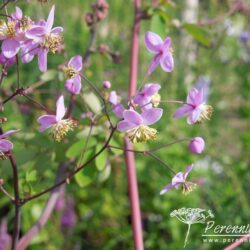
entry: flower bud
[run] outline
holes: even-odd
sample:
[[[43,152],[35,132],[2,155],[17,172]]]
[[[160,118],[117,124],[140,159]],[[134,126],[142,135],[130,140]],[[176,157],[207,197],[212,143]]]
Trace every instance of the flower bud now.
[[[111,83],[108,81],[103,81],[103,82],[102,84],[103,88],[107,89],[111,88]]]
[[[192,153],[197,154],[201,154],[205,147],[205,143],[203,139],[204,138],[199,137],[196,137],[192,138],[192,139],[189,144],[189,149]]]

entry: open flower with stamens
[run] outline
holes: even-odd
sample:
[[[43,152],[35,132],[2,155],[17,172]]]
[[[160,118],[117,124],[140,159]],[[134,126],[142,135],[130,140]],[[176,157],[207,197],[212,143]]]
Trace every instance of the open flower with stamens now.
[[[186,102],[182,108],[177,109],[175,113],[174,112],[174,117],[177,118],[187,115],[188,116],[187,120],[188,124],[195,124],[203,122],[205,120],[210,120],[213,110],[212,106],[208,105],[204,102],[204,90],[202,89],[198,90],[194,87],[188,94]]]
[[[163,110],[159,108],[152,108],[146,110],[140,114],[133,110],[126,110],[123,112],[123,116],[124,120],[120,121],[117,125],[117,129],[120,131],[126,131],[128,136],[128,137],[132,143],[145,142],[149,140],[153,140],[155,139],[157,134],[157,130],[153,128],[150,128],[149,125],[151,125],[157,122],[162,116]]]
[[[7,158],[6,153],[7,153],[11,150],[13,149],[13,145],[11,141],[4,139],[7,137],[12,134],[17,132],[19,130],[10,130],[0,135],[0,159],[5,159]]]
[[[68,63],[67,67],[64,68],[64,71],[66,75],[67,79],[65,86],[66,90],[73,94],[79,94],[81,89],[81,80],[80,73],[82,69],[82,57],[79,55],[75,55],[77,56],[72,57]]]
[[[63,32],[63,28],[61,27],[56,27],[52,28],[54,23],[54,16],[55,6],[52,6],[48,17],[46,22],[43,20],[40,21],[35,25],[26,33],[26,37],[36,42],[38,46],[36,52],[38,56],[38,63],[40,71],[45,72],[47,69],[47,56],[48,52],[50,52],[55,53],[61,45],[63,38],[61,34],[59,34]]]
[[[160,36],[153,32],[147,32],[145,35],[144,41],[148,51],[155,55],[151,63],[147,73],[149,75],[155,70],[158,65],[159,64],[160,64],[162,69],[166,72],[170,72],[173,71],[174,67],[174,62],[172,54],[171,43],[171,39],[170,37],[166,37],[164,41],[162,40]]]
[[[165,193],[174,188],[178,189],[178,188],[181,184],[183,188],[183,193],[186,194],[192,191],[196,184],[195,184],[191,182],[187,182],[186,179],[188,175],[193,168],[193,163],[186,168],[186,169],[184,173],[182,172],[177,173],[172,179],[172,182],[164,187],[161,191],[160,193],[161,195]]]
[[[64,103],[64,97],[60,96],[56,104],[57,109],[56,110],[56,115],[44,115],[38,118],[38,123],[40,123],[39,131],[43,133],[46,129],[51,128],[51,133],[54,140],[59,142],[63,139],[68,132],[73,130],[77,125],[77,121],[70,119],[63,119],[66,113],[66,109]]]
[[[138,93],[137,93],[133,99],[134,103],[139,105],[145,109],[153,107],[157,107],[158,106],[161,99],[161,97],[158,93],[161,87],[159,84],[153,83],[148,83],[147,85],[146,83],[142,90]],[[151,103],[152,105],[149,104]]]

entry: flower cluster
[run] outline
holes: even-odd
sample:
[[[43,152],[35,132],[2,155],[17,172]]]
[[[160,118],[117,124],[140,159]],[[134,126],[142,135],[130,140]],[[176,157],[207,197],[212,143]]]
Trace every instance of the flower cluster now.
[[[1,64],[6,65],[7,63],[7,66],[13,64],[18,53],[21,51],[21,57],[22,63],[27,63],[33,60],[36,55],[38,58],[38,63],[40,71],[45,72],[47,69],[47,54],[50,52],[55,53],[60,47],[64,37],[60,34],[64,31],[62,27],[54,27],[53,29],[55,7],[53,6],[50,11],[49,15],[46,21],[44,20],[39,20],[38,22],[34,22],[30,17],[24,16],[22,10],[17,6],[15,12],[10,15],[6,20],[0,20],[0,40],[2,40],[1,53]]]

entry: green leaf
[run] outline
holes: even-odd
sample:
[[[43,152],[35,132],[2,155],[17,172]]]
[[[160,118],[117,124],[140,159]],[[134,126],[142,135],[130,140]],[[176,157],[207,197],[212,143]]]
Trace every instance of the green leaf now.
[[[96,174],[96,170],[94,166],[92,165],[90,165],[80,171],[75,175],[75,179],[77,183],[80,187],[84,187],[92,183],[95,178]]]
[[[97,96],[93,93],[89,92],[91,93],[83,94],[83,98],[85,102],[89,107],[95,114],[99,114],[101,112],[102,108],[101,102],[100,101]]]
[[[66,153],[66,157],[70,159],[74,158],[80,155],[83,149],[86,142],[86,139],[81,139],[79,140],[70,147],[69,148]]]
[[[37,180],[37,171],[35,170],[30,171],[32,172],[26,172],[26,177],[25,178],[27,182],[33,182]]]
[[[151,30],[156,33],[160,35],[161,37],[165,37],[166,33],[166,25],[164,20],[161,15],[154,15],[151,20]]]
[[[211,42],[210,40],[209,33],[205,28],[197,26],[198,25],[192,24],[187,23],[182,26],[196,41],[197,41],[203,45],[209,47],[211,46]]]
[[[106,166],[106,162],[108,157],[108,153],[107,150],[104,150],[98,157],[97,156],[95,160],[96,166],[96,168],[100,171],[104,170],[105,166]],[[96,153],[100,151],[100,149],[104,146],[102,145],[97,145],[96,148]]]
[[[42,74],[40,78],[43,82],[47,82],[52,80],[56,77],[57,73],[57,71],[55,70],[47,70],[46,72]]]

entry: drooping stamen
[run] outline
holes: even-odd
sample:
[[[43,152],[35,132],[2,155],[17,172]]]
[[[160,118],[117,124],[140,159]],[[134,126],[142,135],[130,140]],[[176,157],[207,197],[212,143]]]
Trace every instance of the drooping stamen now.
[[[157,134],[157,130],[153,128],[151,128],[145,125],[140,125],[140,126],[133,129],[128,130],[127,133],[127,134],[129,138],[132,143],[136,143],[145,142],[149,140],[153,140],[156,139]]]
[[[41,45],[41,46],[45,48],[49,51],[53,53],[55,53],[59,48],[59,47],[61,44],[63,40],[63,36],[62,35],[54,34],[50,34],[46,36],[45,39]]]
[[[15,23],[12,21],[8,21],[6,22],[2,20],[0,20],[0,35],[5,37],[10,38],[14,37],[16,34],[15,27]]]
[[[185,182],[181,185],[183,185],[183,194],[185,194],[185,195],[190,193],[191,192],[195,189],[197,185],[195,183],[191,182]]]
[[[196,123],[201,123],[206,120],[210,120],[211,117],[213,112],[213,107],[209,105],[203,104],[201,104],[199,108],[201,111],[200,115]]]
[[[70,119],[66,119],[59,121],[59,122],[52,126],[51,133],[52,137],[55,141],[60,142],[66,135],[69,131],[72,131],[76,126],[77,128],[78,123],[77,121]]]
[[[78,73],[75,68],[71,67],[66,67],[65,66],[64,71],[68,79],[70,79],[75,77],[79,74]]]
[[[151,101],[151,102],[154,108],[158,107],[159,103],[160,105],[161,98],[160,94],[156,93],[152,96]]]

